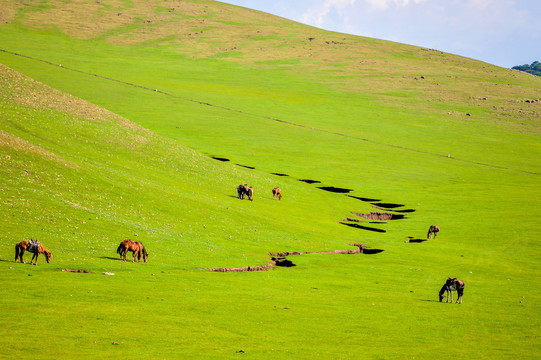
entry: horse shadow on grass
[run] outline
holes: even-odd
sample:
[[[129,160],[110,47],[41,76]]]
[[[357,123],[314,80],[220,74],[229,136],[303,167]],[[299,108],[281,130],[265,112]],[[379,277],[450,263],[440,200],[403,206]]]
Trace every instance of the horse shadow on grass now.
[[[101,256],[100,259],[113,260],[118,260],[122,261],[122,258],[117,257],[105,256]]]
[[[427,241],[426,239],[418,238],[408,237],[408,239],[404,242],[409,243],[421,243]]]

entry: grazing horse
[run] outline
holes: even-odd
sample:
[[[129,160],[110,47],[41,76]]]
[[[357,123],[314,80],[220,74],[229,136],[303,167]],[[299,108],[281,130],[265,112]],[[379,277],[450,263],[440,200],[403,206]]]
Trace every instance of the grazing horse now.
[[[148,255],[146,250],[142,243],[138,241],[134,241],[128,239],[121,242],[117,249],[117,253],[121,256],[119,257],[124,260],[122,261],[126,261],[126,255],[129,250],[133,253],[132,263],[133,261],[134,263],[136,255],[138,258],[138,262],[140,262],[142,257],[145,264],[147,261]]]
[[[435,225],[431,225],[428,231],[427,235],[427,239],[430,239],[431,235],[433,235],[433,237],[435,240],[438,233],[440,230],[439,226]]]
[[[451,304],[453,301],[453,296],[452,291],[457,291],[458,298],[456,302],[461,304],[464,290],[465,286],[464,282],[455,278],[451,278],[449,277],[446,282],[441,289],[439,293],[439,301],[442,302],[444,296],[444,292],[447,292],[447,302],[449,302],[449,293],[451,296]]]
[[[250,201],[253,201],[254,188],[251,186],[248,188],[247,195]]]
[[[33,254],[30,264],[37,265],[37,261],[40,254],[44,254],[48,264],[52,258],[52,253],[40,243],[36,240],[24,240],[16,244],[15,249],[15,263],[19,259],[22,263],[26,263],[23,258],[24,251],[32,252]]]
[[[237,187],[238,198],[240,199],[244,199],[244,196],[248,194],[248,187],[246,184],[242,184]]]
[[[280,200],[281,200],[282,195],[281,194],[281,189],[279,187],[275,187],[277,188],[272,189],[273,199],[279,198],[277,199]]]

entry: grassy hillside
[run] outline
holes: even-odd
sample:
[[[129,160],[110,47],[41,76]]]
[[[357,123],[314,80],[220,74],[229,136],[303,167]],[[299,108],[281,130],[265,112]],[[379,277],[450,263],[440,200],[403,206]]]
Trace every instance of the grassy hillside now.
[[[256,359],[427,358],[448,350],[450,343],[460,342],[466,359],[537,357],[540,320],[539,244],[537,234],[540,207],[541,102],[541,78],[429,49],[322,31],[269,15],[212,1],[91,1],[63,2],[51,0],[31,3],[8,1],[0,5],[0,172],[0,206],[3,215],[0,247],[1,309],[0,358],[251,358]],[[41,258],[37,267],[12,262],[16,241],[38,237],[54,254],[50,265]],[[298,266],[258,272],[214,273],[207,269],[268,265],[271,252],[314,252],[287,257]],[[119,261],[115,249],[125,237],[142,241],[151,253],[146,265]],[[437,303],[437,292],[449,275],[467,282],[463,305]],[[344,255],[329,252],[354,248],[351,242],[385,250],[375,255]],[[242,182],[255,186],[255,201],[237,200],[235,187]],[[351,213],[385,212],[406,218],[373,222]],[[436,240],[406,243],[407,238],[423,239],[430,223],[443,228]],[[271,188],[281,186],[283,201],[272,200]],[[349,193],[328,192],[317,187],[351,188]],[[81,269],[91,273],[70,273],[62,269]],[[360,225],[366,229],[344,226],[341,222]],[[363,223],[346,222],[344,218],[356,218]]]

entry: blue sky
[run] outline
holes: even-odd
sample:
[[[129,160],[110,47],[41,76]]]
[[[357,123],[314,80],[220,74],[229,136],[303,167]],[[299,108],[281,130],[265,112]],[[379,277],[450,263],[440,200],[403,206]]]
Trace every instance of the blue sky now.
[[[541,61],[541,0],[219,0],[224,2],[266,12],[323,29],[387,40],[435,49],[479,60],[503,67],[509,67]]]

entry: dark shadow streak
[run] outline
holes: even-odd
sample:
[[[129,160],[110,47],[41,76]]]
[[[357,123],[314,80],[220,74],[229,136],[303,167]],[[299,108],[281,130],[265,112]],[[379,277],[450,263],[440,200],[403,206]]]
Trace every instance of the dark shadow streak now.
[[[119,260],[121,261],[123,260],[119,257],[115,257],[103,256],[99,258],[102,259],[115,260]]]
[[[340,222],[340,224],[363,230],[385,233],[387,231],[381,229],[369,227],[359,225],[354,223],[352,224],[348,223]]]

